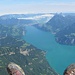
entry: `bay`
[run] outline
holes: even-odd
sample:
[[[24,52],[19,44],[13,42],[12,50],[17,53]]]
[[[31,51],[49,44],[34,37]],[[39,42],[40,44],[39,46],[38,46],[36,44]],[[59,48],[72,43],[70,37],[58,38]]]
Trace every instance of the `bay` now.
[[[61,75],[62,75],[67,66],[73,63],[75,63],[75,46],[70,46],[58,44],[55,40],[55,39],[54,35],[49,32],[46,32],[38,29],[32,26],[26,26],[26,31],[27,31],[25,36],[22,38],[24,39],[29,43],[35,46],[40,49],[44,50],[48,53],[46,53],[46,58],[50,65],[55,71]]]

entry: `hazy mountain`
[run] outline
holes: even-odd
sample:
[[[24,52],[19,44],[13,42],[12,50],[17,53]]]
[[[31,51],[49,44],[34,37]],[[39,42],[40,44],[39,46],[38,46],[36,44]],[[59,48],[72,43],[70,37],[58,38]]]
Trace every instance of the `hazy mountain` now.
[[[3,25],[31,25],[36,24],[36,21],[32,20],[30,20],[24,19],[26,20],[22,19],[10,18],[12,19],[0,19],[0,24]]]
[[[70,45],[75,45],[75,14],[73,14],[69,13],[71,14],[67,13],[69,14],[65,13],[64,14],[62,13],[58,14],[55,14],[47,23],[43,24],[35,24],[35,28],[36,27],[40,29],[45,31],[49,31],[53,33],[54,34],[56,38],[55,38],[58,43]]]
[[[2,19],[6,19],[17,18],[24,18],[33,17],[38,15],[38,16],[42,14],[6,14],[8,15],[4,15],[0,16]]]
[[[50,27],[50,30],[54,32],[57,32],[61,30],[67,26],[68,26],[74,23],[75,21],[75,16],[68,15],[60,14],[55,14],[55,16],[45,24],[49,27]]]
[[[45,23],[49,21],[54,15],[55,14],[9,14],[7,15],[0,16],[0,19],[3,20],[8,20],[15,19],[16,21],[16,19],[20,21],[24,21],[22,22],[23,24],[25,20],[27,23],[29,20],[30,25],[32,20],[32,24],[43,23]]]

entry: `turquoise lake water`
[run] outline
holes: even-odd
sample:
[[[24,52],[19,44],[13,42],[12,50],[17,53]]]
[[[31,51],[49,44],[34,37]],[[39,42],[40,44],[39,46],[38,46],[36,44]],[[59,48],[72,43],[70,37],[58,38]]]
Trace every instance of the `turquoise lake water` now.
[[[32,26],[26,26],[26,31],[27,31],[25,36],[24,37],[25,40],[29,43],[30,43],[38,48],[46,51],[47,53],[46,54],[46,58],[52,68],[61,75],[62,75],[64,71],[67,66],[73,63],[75,63],[75,46],[73,46],[61,45],[56,42],[55,39],[54,35],[49,32],[42,31]]]

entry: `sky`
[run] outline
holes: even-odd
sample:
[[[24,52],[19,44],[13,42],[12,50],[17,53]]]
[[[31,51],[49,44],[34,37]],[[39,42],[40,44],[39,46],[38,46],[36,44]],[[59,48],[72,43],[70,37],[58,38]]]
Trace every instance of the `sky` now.
[[[73,13],[75,12],[75,0],[0,0],[0,15],[9,14],[18,14],[33,13],[56,13],[65,12],[68,13],[66,12]]]

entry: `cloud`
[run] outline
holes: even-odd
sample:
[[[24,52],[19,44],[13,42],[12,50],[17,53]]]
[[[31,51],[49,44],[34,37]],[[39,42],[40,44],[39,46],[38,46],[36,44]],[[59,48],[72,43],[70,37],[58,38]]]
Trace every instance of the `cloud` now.
[[[0,5],[1,9],[0,7],[0,14],[7,14],[11,13],[9,14],[14,13],[14,14],[17,13],[15,14],[20,13],[22,14],[23,13],[48,13],[52,12],[50,13],[55,12],[55,13],[58,12],[75,12],[75,3],[70,3],[72,4],[68,3],[63,3],[57,4],[59,3],[55,4],[57,3],[53,3],[49,4],[14,4],[9,6],[9,5],[6,6]]]

